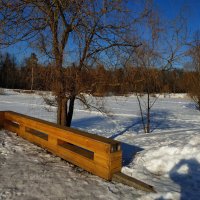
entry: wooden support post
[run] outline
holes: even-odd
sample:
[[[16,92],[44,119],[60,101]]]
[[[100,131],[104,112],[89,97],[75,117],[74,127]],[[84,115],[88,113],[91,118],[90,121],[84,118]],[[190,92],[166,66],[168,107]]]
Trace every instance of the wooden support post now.
[[[0,111],[0,128],[3,128],[4,126],[4,112],[2,111]]]
[[[131,187],[134,187],[136,189],[143,190],[141,191],[156,193],[156,192],[153,186],[147,184],[143,182],[132,177],[126,175],[120,172],[116,173],[115,173],[112,178],[113,181],[119,182],[123,184],[127,185]]]

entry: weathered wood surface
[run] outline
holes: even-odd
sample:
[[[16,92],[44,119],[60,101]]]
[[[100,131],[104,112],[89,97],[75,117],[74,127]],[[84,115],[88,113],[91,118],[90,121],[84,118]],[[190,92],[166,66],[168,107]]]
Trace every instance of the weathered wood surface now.
[[[114,173],[121,171],[122,163],[122,155],[121,146],[120,142],[110,139],[102,137],[97,135],[91,134],[71,128],[62,127],[50,122],[45,121],[17,113],[9,111],[0,112],[0,127],[3,127],[5,129],[16,133],[23,138],[44,148],[70,162],[86,170],[107,180],[111,180]]]
[[[113,181],[119,182],[124,184],[135,188],[141,190],[148,192],[151,192],[156,193],[156,192],[153,186],[150,185],[143,182],[132,177],[126,175],[120,172],[118,172],[114,174],[112,178]]]

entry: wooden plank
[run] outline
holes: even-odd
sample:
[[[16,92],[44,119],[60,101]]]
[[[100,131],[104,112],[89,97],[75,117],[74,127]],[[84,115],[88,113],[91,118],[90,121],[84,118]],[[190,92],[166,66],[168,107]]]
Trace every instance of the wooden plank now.
[[[113,181],[119,182],[124,184],[135,188],[141,190],[148,192],[151,192],[156,193],[156,192],[153,186],[150,185],[143,182],[132,177],[126,175],[120,172],[116,173],[115,173],[112,178]]]
[[[86,170],[87,171],[91,172],[93,174],[100,176],[100,177],[108,180],[109,176],[109,171],[102,167],[97,166],[92,160],[85,158],[81,156],[80,155],[70,151],[62,148],[63,147],[59,147],[57,148],[57,152],[56,154],[65,159],[73,164],[74,164]]]
[[[102,156],[101,154],[95,153],[94,155],[94,159],[95,163],[96,163],[110,170],[112,170],[117,167],[116,166],[116,164],[119,170],[117,171],[121,171],[122,163],[122,151],[120,151],[118,152],[111,153],[106,155],[108,156]]]
[[[58,146],[54,146],[49,143],[46,141],[36,136],[31,134],[28,132],[26,132],[26,139],[33,143],[45,148],[51,152],[55,153],[55,154],[80,167],[81,167],[87,171],[88,171],[105,179],[110,180],[111,180],[111,176],[109,170],[104,167],[100,164],[98,165],[92,160],[84,157],[77,152],[74,152],[68,149]]]
[[[115,171],[115,173],[117,168],[119,172],[120,170],[121,172],[122,164],[122,160],[120,159],[116,160],[115,160],[110,163],[110,169],[111,171]]]
[[[110,166],[109,157],[107,156],[108,157],[104,159],[103,157],[99,157],[98,155],[94,154],[94,161],[96,165],[99,165],[107,169],[108,170],[110,170]]]
[[[107,144],[102,143],[98,141],[95,141],[92,139],[76,135],[75,135],[71,132],[67,132],[64,130],[59,129],[55,129],[51,127],[47,127],[31,123],[33,124],[28,124],[29,127],[32,127],[42,132],[44,132],[48,133],[48,134],[66,142],[68,142],[77,146],[79,146],[83,148],[85,148],[93,152],[98,152],[104,155],[106,155],[108,154],[110,150],[110,146]]]
[[[94,152],[92,152],[86,149],[84,149],[75,145],[65,142],[64,141],[60,142],[62,140],[58,140],[58,145],[73,152],[85,157],[92,160],[94,159]]]
[[[109,157],[111,161],[118,159],[116,160],[121,159],[122,159],[122,150],[119,151],[111,153]]]
[[[114,145],[112,149],[116,149],[115,148],[120,146],[118,141],[113,141],[115,140],[105,138],[97,135],[86,133],[82,131],[77,130],[72,128],[68,128],[56,125],[52,123],[44,121],[45,120],[40,120],[33,118],[23,115],[12,112],[6,112],[6,116],[8,117],[10,113],[11,115],[11,119],[12,121],[12,116],[15,115],[14,118],[15,120],[19,120],[19,122],[23,122],[25,120],[27,124],[29,119],[29,121],[31,120],[28,118],[31,118],[32,122],[30,123],[38,122],[43,123],[39,125],[53,126],[54,128],[58,128],[62,130],[62,131],[64,130],[71,134],[78,134],[79,136],[81,135],[85,137],[89,137],[91,139],[99,141],[107,144],[111,144],[111,148],[113,144]],[[51,127],[50,127],[51,129],[53,128]],[[95,142],[94,140],[93,142]]]
[[[13,124],[8,121],[5,120],[4,123],[4,128],[9,131],[19,134],[20,130],[19,127],[13,126]]]
[[[101,166],[96,164],[94,170],[93,168],[93,172],[92,173],[100,177],[110,181],[112,180],[112,175],[111,171],[110,171],[105,168]]]
[[[34,129],[31,129],[26,127],[25,130],[27,132],[38,137],[40,137],[40,138],[45,140],[48,141],[48,134],[38,131]]]
[[[58,128],[58,129],[60,128],[68,132],[73,132],[75,134],[81,135],[85,137],[88,137],[92,139],[97,140],[103,143],[109,144],[113,145],[112,144],[116,145],[114,144],[119,144],[119,142],[115,140],[108,138],[103,137],[98,135],[91,134],[83,131],[72,128],[64,127],[65,126],[60,126],[50,122],[44,120],[38,119],[25,115],[10,111],[4,111],[6,112],[6,115],[7,117],[10,113],[13,117],[15,114],[15,118],[16,120],[18,116],[19,119],[25,118],[26,120],[30,120],[34,121],[51,126],[55,127],[53,128]]]
[[[100,165],[110,170],[114,169],[115,167],[116,169],[116,165],[120,168],[119,172],[121,170],[122,164],[122,158],[123,157],[119,156],[114,159],[112,157],[112,153],[107,155],[108,156],[104,157],[95,153],[94,156],[94,161],[95,163]],[[121,154],[122,153],[118,154],[121,155]]]
[[[48,151],[52,152],[66,160],[86,170],[107,180],[111,180],[113,173],[121,171],[122,153],[120,149],[120,143],[116,141],[80,131],[74,129],[61,127],[49,122],[48,122],[12,112],[5,112],[4,115],[6,122],[4,123],[6,128],[11,131],[16,132],[21,136],[29,141],[47,149]],[[18,126],[16,122],[20,124]]]
[[[19,129],[18,135],[25,139],[26,139],[25,135],[26,136],[25,128],[24,124],[21,123]]]
[[[38,145],[44,148],[45,146],[45,148],[48,147],[48,141],[45,140],[40,138],[41,137],[38,137],[28,132],[26,132],[26,136],[27,140],[28,140],[33,143]]]
[[[4,122],[5,123],[9,126],[12,126],[19,129],[20,125],[20,124],[15,121],[12,121],[5,119]]]
[[[106,168],[94,162],[93,160],[86,158],[79,154],[67,149],[63,148],[59,146],[53,146],[47,142],[31,134],[27,133],[28,135],[27,139],[32,142],[36,144],[46,148],[49,151],[57,155],[71,163],[76,165],[98,176],[107,180],[111,180],[111,174],[109,170],[108,169],[110,168]]]
[[[43,124],[39,122],[30,120],[14,114],[13,116],[11,112],[5,114],[6,119],[18,121],[19,123],[23,123],[30,128],[32,128],[42,132],[47,133],[50,135],[55,136],[60,139],[62,139],[66,141],[81,147],[84,148],[86,148],[91,151],[96,152],[102,152],[102,154],[106,154],[111,151],[110,150],[111,146],[107,143],[102,142],[89,137],[84,136],[76,134],[75,134],[72,132],[66,131],[65,129],[57,128],[50,126],[46,124]]]
[[[97,158],[95,159],[102,159],[106,160],[110,162],[111,161],[112,163],[113,160],[117,160],[122,158],[122,152],[120,149],[120,151],[112,153],[108,153],[107,156],[105,156],[101,154],[100,155],[97,151],[95,154],[95,158],[93,159]]]
[[[110,172],[106,169],[95,164],[92,160],[88,159],[88,162],[85,162],[85,159],[77,154],[70,152],[66,153],[67,149],[66,151],[62,149],[58,148],[58,149],[56,152],[55,149],[49,149],[49,151],[55,154],[71,163],[76,165],[89,172],[102,178],[107,180],[111,180]]]
[[[0,128],[3,128],[4,124],[4,112],[2,111],[0,111]]]
[[[49,135],[48,138],[48,143],[52,146],[57,146],[57,138],[51,135]]]

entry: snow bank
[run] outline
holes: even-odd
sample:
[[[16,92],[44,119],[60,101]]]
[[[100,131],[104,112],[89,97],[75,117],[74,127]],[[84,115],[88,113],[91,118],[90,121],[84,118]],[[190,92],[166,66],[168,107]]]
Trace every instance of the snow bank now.
[[[152,137],[155,142],[144,144],[145,136],[140,138],[136,139],[137,144],[141,142],[144,146],[145,150],[139,152],[133,161],[127,166],[123,167],[122,171],[130,176],[136,177],[154,186],[158,192],[158,194],[152,194],[148,196],[143,197],[142,199],[153,199],[157,198],[172,199],[198,199],[200,195],[200,136],[199,132],[188,131],[188,132],[167,133],[162,135],[155,135],[147,136],[146,140],[152,141],[151,138]]]
[[[186,159],[187,160],[194,159],[198,162],[200,162],[200,137],[195,135],[193,137],[192,135],[190,141],[185,141],[183,137],[183,141],[178,143],[178,142],[170,144],[167,146],[163,146],[159,148],[154,148],[149,150],[143,154],[143,159],[145,160],[144,165],[150,172],[158,175],[162,175],[169,176],[170,171],[171,171],[176,164],[182,160]],[[187,173],[187,167],[179,169],[181,173]]]

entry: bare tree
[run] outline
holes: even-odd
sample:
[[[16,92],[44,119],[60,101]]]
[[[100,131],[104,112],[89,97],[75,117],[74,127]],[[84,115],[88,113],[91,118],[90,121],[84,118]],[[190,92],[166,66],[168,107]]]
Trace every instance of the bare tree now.
[[[27,59],[26,59],[25,63],[26,61],[26,67],[31,70],[27,73],[30,73],[30,81],[31,85],[30,86],[30,90],[32,91],[34,86],[35,72],[34,73],[36,66],[37,68],[37,64],[38,60],[37,57],[35,53],[31,53],[31,56]]]
[[[57,114],[57,122],[58,124],[70,126],[73,114],[74,102],[81,90],[76,88],[79,75],[84,68],[93,61],[104,52],[121,47],[136,47],[140,44],[135,43],[130,45],[124,38],[123,35],[131,23],[125,15],[128,14],[125,1],[121,0],[112,1],[110,0],[70,0],[66,1],[62,0],[45,0],[41,1],[35,0],[1,0],[0,5],[0,44],[4,46],[10,45],[22,41],[27,41],[38,48],[55,62],[54,80],[52,85],[52,89],[56,97],[58,107]],[[72,83],[66,82],[64,65],[66,60],[74,60],[77,71]],[[138,18],[145,16],[144,12]]]
[[[146,30],[147,34],[137,34],[143,36],[140,40],[142,41],[142,45],[130,52],[130,56],[127,62],[132,63],[132,65],[139,69],[135,76],[139,73],[140,80],[134,79],[129,79],[133,86],[137,98],[141,116],[143,127],[145,133],[149,133],[151,130],[151,111],[159,96],[155,93],[162,90],[161,85],[160,72],[158,69],[165,71],[171,70],[180,60],[184,55],[183,47],[185,43],[187,32],[185,28],[185,22],[182,17],[178,17],[171,22],[167,22],[163,23],[157,12],[153,9],[151,2],[146,5],[152,8],[147,20],[143,22],[144,26],[142,30]]]
[[[188,52],[188,54],[192,59],[192,63],[188,64],[190,73],[188,71],[186,79],[187,81],[187,86],[189,94],[192,99],[195,103],[199,111],[200,109],[200,89],[199,91],[200,85],[200,32],[198,31],[197,31],[194,36],[194,40],[190,43],[190,48]]]
[[[157,52],[153,51],[153,50],[143,46],[141,50],[140,50],[136,53],[137,59],[137,65],[140,69],[138,71],[140,75],[140,81],[137,83],[135,83],[135,93],[137,98],[141,116],[143,127],[143,129],[145,133],[149,133],[150,131],[151,117],[151,110],[158,98],[158,95],[156,95],[156,92],[161,90],[160,86],[161,86],[160,82],[159,75],[160,72],[155,68],[157,60]]]

